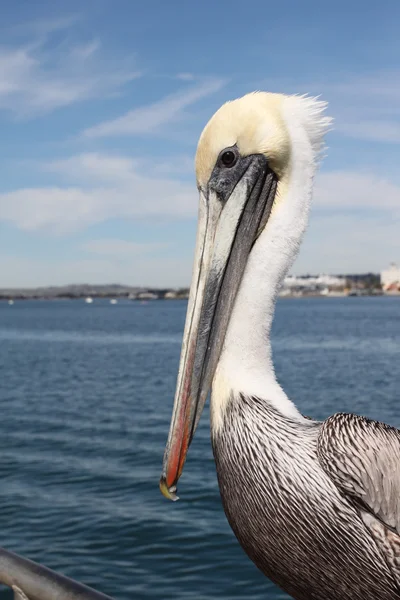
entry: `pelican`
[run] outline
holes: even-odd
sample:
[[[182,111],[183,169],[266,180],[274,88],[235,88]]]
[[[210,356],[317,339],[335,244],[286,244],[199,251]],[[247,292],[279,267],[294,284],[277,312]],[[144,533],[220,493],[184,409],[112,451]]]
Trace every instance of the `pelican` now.
[[[196,252],[171,425],[165,452],[160,487],[165,496],[175,501],[178,479],[210,389],[211,438],[221,496],[227,519],[246,553],[266,576],[297,600],[391,600],[400,598],[400,430],[351,414],[336,414],[321,423],[304,417],[284,392],[275,378],[269,336],[278,290],[297,254],[308,220],[314,178],[330,121],[325,115],[326,104],[314,98],[257,92],[225,104],[213,116],[201,134],[196,155],[196,175],[200,199]]]

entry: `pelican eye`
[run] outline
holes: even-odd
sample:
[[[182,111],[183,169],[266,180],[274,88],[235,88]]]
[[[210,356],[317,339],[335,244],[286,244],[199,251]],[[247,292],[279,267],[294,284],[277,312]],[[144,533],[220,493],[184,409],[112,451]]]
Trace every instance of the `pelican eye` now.
[[[223,151],[220,155],[219,162],[222,167],[229,168],[233,167],[236,163],[238,159],[238,153],[231,149],[228,149]]]

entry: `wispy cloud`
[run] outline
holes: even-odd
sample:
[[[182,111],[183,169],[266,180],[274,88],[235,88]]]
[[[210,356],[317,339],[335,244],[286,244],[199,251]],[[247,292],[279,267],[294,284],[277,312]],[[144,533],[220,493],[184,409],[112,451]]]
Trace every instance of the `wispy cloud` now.
[[[384,120],[362,119],[356,122],[343,122],[338,124],[337,130],[347,136],[359,139],[390,143],[400,143],[400,121],[390,120],[392,121]]]
[[[399,105],[400,99],[400,69],[387,70],[383,69],[381,70],[361,75],[349,75],[340,81],[334,81],[328,84],[325,84],[325,88],[340,96],[358,101],[362,96],[369,104],[373,98],[380,101],[374,107],[375,112],[386,114],[387,110],[394,111],[399,115],[400,111]]]
[[[140,72],[134,68],[132,59],[122,61],[105,58],[101,50],[101,43],[97,40],[89,40],[82,43],[72,43],[66,38],[57,44],[53,43],[49,47],[48,37],[52,31],[66,28],[72,24],[72,18],[44,23],[37,24],[40,35],[21,45],[0,46],[0,109],[11,111],[19,117],[28,117],[49,112],[55,109],[100,96],[105,96],[115,93],[123,86],[139,76]]]
[[[302,93],[319,96],[329,102],[329,113],[334,119],[334,131],[351,138],[380,142],[395,143],[400,143],[400,69],[380,70],[364,74],[354,73],[347,73],[338,75],[330,74],[329,80],[322,78],[317,81],[299,79],[294,76],[290,78],[276,78],[267,81],[254,83],[254,87],[269,89],[273,91],[283,91],[287,93]]]
[[[226,84],[226,80],[220,79],[209,79],[201,83],[190,88],[168,96],[161,100],[149,105],[134,109],[115,119],[103,122],[84,131],[83,134],[85,137],[94,138],[114,136],[122,136],[142,134],[155,133],[161,126],[175,122],[183,118],[186,108],[200,100],[218,91]]]
[[[188,252],[180,258],[165,257],[161,255],[156,257],[138,256],[129,261],[119,261],[105,257],[99,257],[72,259],[67,258],[61,259],[53,259],[50,252],[48,257],[40,260],[28,256],[2,255],[2,287],[30,287],[54,285],[61,285],[73,283],[122,283],[133,285],[168,287],[172,284],[178,286],[189,286],[192,263],[192,253]]]
[[[335,116],[335,130],[349,137],[380,142],[400,143],[400,69],[396,70],[383,70],[361,76],[359,75],[347,76],[345,79],[309,86],[309,90],[315,90],[329,100]]]
[[[68,182],[67,187],[52,187],[24,188],[0,195],[0,219],[12,223],[21,229],[31,231],[37,230],[57,234],[66,234],[112,218],[171,218],[180,219],[196,216],[196,187],[168,177],[154,177],[140,173],[136,162],[129,158],[97,154],[83,154],[45,165],[46,168],[63,176]]]
[[[194,174],[194,157],[186,155],[175,155],[166,159],[162,158],[154,159],[142,157],[133,159],[129,157],[118,155],[111,155],[91,152],[72,156],[66,159],[52,161],[39,165],[42,171],[56,173],[67,179],[77,181],[102,181],[115,182],[119,184],[132,181],[132,177],[137,173],[150,175],[157,178],[169,178],[183,175]]]
[[[184,81],[194,81],[195,79],[195,75],[191,73],[185,72],[187,73],[178,73],[176,76],[176,78],[181,80]]]
[[[312,212],[310,225],[298,260],[292,270],[296,273],[308,272],[311,268],[315,272],[347,273],[352,272],[373,271],[378,272],[391,261],[400,259],[400,237],[398,233],[400,226],[400,185],[368,172],[357,172],[343,170],[319,174],[316,183],[314,195],[314,208]]]
[[[372,173],[341,170],[318,174],[314,195],[316,207],[319,207],[347,211],[357,209],[365,209],[378,211],[382,214],[385,212],[400,215],[400,186]]]
[[[77,13],[69,14],[54,18],[40,18],[19,23],[18,24],[7,28],[7,33],[14,35],[18,34],[21,35],[48,36],[49,34],[67,29],[78,22],[82,17]]]
[[[391,262],[400,260],[400,238],[398,234],[400,223],[400,219],[393,219],[383,213],[377,218],[370,215],[357,213],[339,213],[335,215],[313,212],[311,218],[310,226],[301,249],[300,255],[293,268],[293,272],[299,274],[311,271],[329,273],[380,272],[384,266]]]
[[[49,162],[42,166],[44,171],[55,173],[64,180],[65,186],[26,188],[0,194],[0,219],[11,222],[22,230],[41,231],[53,234],[65,234],[84,229],[90,225],[116,218],[141,219],[180,219],[195,218],[197,210],[197,194],[195,185],[175,179],[171,173],[153,173],[149,167],[144,168],[142,163],[129,157],[96,153],[84,153],[62,160]],[[351,211],[364,211],[364,215],[376,214],[381,219],[400,219],[400,185],[370,173],[343,170],[318,174],[314,196],[316,209],[320,211],[332,211],[345,217]],[[119,253],[123,247],[129,251],[134,250],[134,246],[126,246],[124,241],[118,248]],[[105,248],[104,241],[97,248],[98,252]],[[111,255],[112,249],[110,244],[106,250]],[[371,219],[366,226],[371,229]],[[92,251],[96,252],[96,247],[92,245]]]
[[[155,252],[161,249],[166,248],[166,244],[156,243],[142,243],[134,242],[118,239],[112,239],[95,239],[85,243],[82,247],[86,252],[93,254],[118,260],[118,261],[125,260],[129,261],[138,256],[142,257]]]
[[[42,165],[42,170],[57,173],[65,178],[79,182],[88,182],[92,183],[97,181],[110,182],[115,185],[119,185],[132,182],[132,178],[135,178],[138,162],[131,158],[119,155],[112,155],[97,153],[82,153],[65,159],[47,162]]]

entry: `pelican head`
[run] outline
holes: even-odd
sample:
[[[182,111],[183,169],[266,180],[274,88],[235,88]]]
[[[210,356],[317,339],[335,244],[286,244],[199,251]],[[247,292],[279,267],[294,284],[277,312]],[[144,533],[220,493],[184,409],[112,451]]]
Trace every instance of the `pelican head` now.
[[[239,294],[245,290],[257,296],[259,282],[269,287],[271,296],[275,295],[281,281],[294,258],[306,225],[313,177],[324,134],[329,121],[322,115],[325,104],[311,98],[259,92],[250,94],[224,105],[215,113],[201,134],[196,155],[196,178],[200,197],[197,239],[192,280],[171,425],[165,453],[160,489],[167,498],[176,499],[176,484],[182,472],[188,448],[193,436],[223,353],[234,310],[240,311]],[[262,281],[253,277],[261,257],[266,267]]]

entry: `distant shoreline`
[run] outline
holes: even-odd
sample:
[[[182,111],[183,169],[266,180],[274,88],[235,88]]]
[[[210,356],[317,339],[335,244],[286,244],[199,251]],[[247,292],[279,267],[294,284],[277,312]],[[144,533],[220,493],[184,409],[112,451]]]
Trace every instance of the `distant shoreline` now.
[[[155,298],[129,298],[128,296],[108,295],[93,295],[89,297],[85,296],[33,296],[0,296],[0,303],[28,301],[35,301],[39,302],[44,301],[64,301],[68,300],[75,301],[84,301],[91,303],[96,300],[102,300],[117,301],[122,300],[137,303],[145,303],[157,301],[188,300],[188,296],[175,296],[171,297],[159,296]],[[281,294],[277,297],[281,300],[292,299],[335,298],[370,297],[400,297],[400,292],[394,292],[388,293],[365,292],[361,293],[327,294],[317,293],[289,293]]]
[[[90,284],[72,284],[56,286],[44,286],[33,288],[0,288],[0,301],[8,301],[11,305],[13,301],[30,300],[84,300],[89,303],[96,299],[107,299],[114,303],[120,299],[135,301],[189,299],[189,287],[170,288],[161,288],[116,284]],[[375,273],[358,274],[334,276],[314,276],[309,274],[301,277],[288,276],[278,297],[282,298],[349,297],[388,295],[400,295],[400,290],[383,291],[381,283],[381,276]]]

